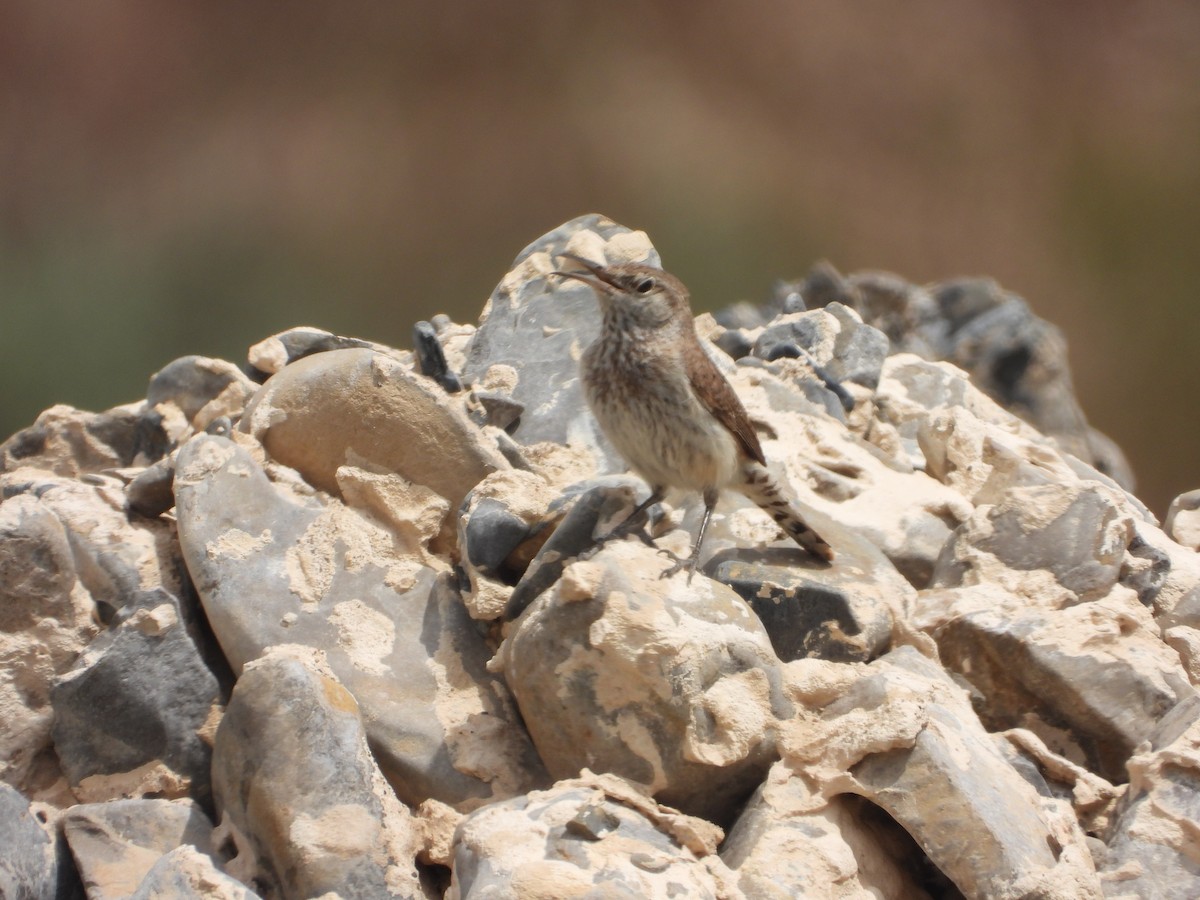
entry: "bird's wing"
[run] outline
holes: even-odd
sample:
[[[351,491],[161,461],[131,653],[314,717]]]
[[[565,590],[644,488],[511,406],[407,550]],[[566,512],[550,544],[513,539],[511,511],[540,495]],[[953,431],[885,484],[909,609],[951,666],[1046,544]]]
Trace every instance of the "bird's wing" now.
[[[766,462],[759,440],[744,407],[731,386],[702,348],[697,344],[695,353],[684,353],[685,366],[690,383],[698,399],[731,433],[747,456],[765,466]]]

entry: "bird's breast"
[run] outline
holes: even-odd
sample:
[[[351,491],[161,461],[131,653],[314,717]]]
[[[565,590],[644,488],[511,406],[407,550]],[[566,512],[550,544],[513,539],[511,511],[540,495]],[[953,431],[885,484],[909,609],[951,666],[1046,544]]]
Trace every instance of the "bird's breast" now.
[[[599,341],[588,348],[583,357],[583,382],[586,399],[604,433],[632,468],[653,484],[696,490],[724,487],[736,478],[740,467],[739,451],[732,435],[698,400],[682,364],[665,353],[653,353],[624,343]]]

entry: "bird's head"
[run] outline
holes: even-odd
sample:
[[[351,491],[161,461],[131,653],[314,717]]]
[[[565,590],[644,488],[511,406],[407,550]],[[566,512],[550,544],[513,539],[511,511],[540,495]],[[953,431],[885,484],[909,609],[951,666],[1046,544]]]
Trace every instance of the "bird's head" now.
[[[616,315],[643,328],[661,328],[680,319],[682,312],[687,322],[691,321],[687,290],[680,280],[659,268],[637,263],[624,263],[605,266],[569,253],[560,256],[579,267],[566,270],[556,270],[552,274],[581,281],[593,289],[606,315]]]

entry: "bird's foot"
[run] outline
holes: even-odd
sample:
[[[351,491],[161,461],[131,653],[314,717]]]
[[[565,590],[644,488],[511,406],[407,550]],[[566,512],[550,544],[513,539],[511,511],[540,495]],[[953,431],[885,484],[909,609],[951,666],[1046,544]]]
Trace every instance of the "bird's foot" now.
[[[660,579],[667,579],[685,569],[688,573],[689,584],[696,568],[696,555],[693,554],[686,558],[680,557],[670,550],[663,548],[658,548],[657,553],[672,561],[672,565],[659,574]]]

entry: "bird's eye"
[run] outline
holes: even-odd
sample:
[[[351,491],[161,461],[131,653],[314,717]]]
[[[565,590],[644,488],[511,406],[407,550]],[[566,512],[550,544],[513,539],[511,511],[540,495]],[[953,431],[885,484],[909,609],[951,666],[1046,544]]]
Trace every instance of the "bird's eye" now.
[[[653,290],[655,283],[654,279],[650,278],[645,278],[638,282],[635,289],[639,294],[646,294]]]

